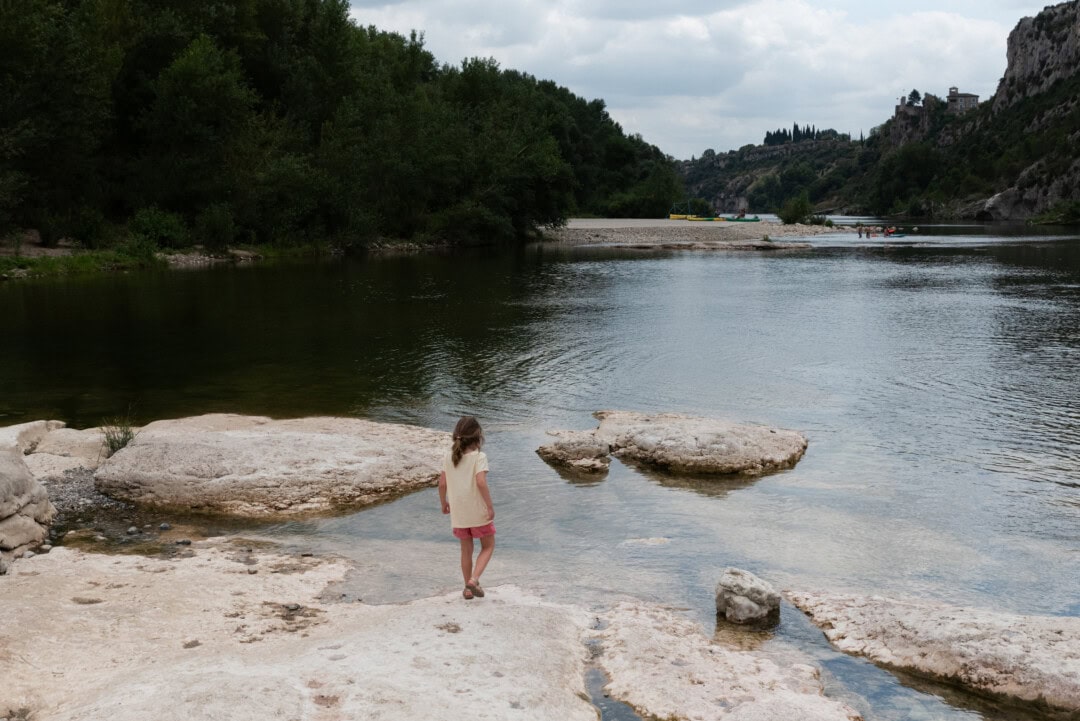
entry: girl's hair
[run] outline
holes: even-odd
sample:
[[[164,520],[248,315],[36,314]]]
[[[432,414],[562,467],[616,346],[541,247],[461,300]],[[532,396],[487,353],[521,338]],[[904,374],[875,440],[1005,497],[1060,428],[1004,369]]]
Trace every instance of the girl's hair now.
[[[476,418],[471,416],[463,416],[457,423],[453,432],[452,461],[455,468],[466,450],[474,446],[478,448],[483,444],[484,439],[481,427]]]

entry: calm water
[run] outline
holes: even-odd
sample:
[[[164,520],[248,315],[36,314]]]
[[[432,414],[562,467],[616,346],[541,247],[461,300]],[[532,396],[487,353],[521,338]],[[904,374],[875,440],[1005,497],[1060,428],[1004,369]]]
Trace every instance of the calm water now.
[[[782,588],[846,590],[912,596],[1024,613],[1080,615],[1080,238],[1033,237],[979,228],[927,229],[903,242],[862,244],[849,235],[814,238],[815,249],[795,254],[653,253],[547,247],[440,257],[399,257],[295,266],[262,266],[0,285],[0,425],[53,416],[84,427],[131,408],[140,422],[218,410],[286,417],[338,413],[449,429],[461,412],[479,416],[487,433],[500,544],[486,581],[536,587],[552,598],[600,605],[628,595],[680,605],[711,629],[713,585],[725,565],[748,568]],[[549,429],[592,427],[591,411],[608,408],[681,411],[800,429],[810,437],[810,450],[794,470],[749,482],[693,483],[634,471],[615,462],[606,479],[588,484],[565,479],[534,455]],[[457,549],[431,490],[344,517],[269,526],[260,532],[299,547],[338,552],[355,559],[359,570],[343,590],[372,602],[391,602],[457,589]],[[784,657],[811,656],[823,667],[830,692],[855,705],[870,719],[1003,719],[1025,716],[834,653],[800,613],[786,606],[781,625],[765,649]]]

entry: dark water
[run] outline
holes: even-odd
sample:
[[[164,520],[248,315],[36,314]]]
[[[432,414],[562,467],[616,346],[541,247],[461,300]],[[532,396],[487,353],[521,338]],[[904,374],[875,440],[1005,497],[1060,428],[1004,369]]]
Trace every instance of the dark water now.
[[[653,253],[544,247],[463,255],[384,258],[297,266],[263,266],[0,285],[0,425],[51,416],[85,427],[132,408],[139,422],[220,410],[277,416],[352,415],[449,429],[462,412],[479,416],[487,433],[500,544],[485,580],[542,589],[551,599],[600,604],[629,595],[672,603],[711,625],[712,588],[725,565],[745,567],[783,588],[846,590],[910,596],[1023,613],[1078,615],[1080,607],[1080,239],[1060,237],[1031,238],[978,227],[964,234],[926,229],[902,242],[861,244],[850,236],[819,237],[811,251],[794,254]],[[607,408],[683,411],[800,429],[811,439],[807,455],[794,470],[749,482],[694,483],[643,473],[616,463],[605,480],[588,483],[563,478],[533,454],[547,429],[592,427],[591,411]],[[261,531],[293,545],[348,554],[360,568],[346,590],[371,602],[390,602],[455,589],[457,552],[431,490],[349,516],[269,526]],[[766,648],[779,656],[810,655],[823,667],[830,692],[857,706],[870,719],[1002,719],[1030,717],[836,653],[796,610],[785,606],[781,626]]]

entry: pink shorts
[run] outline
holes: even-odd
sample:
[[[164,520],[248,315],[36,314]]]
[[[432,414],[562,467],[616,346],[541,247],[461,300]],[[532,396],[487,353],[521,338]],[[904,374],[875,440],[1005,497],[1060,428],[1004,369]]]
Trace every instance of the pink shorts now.
[[[482,526],[461,528],[452,528],[453,536],[460,539],[481,538],[495,535],[495,527],[493,522]]]

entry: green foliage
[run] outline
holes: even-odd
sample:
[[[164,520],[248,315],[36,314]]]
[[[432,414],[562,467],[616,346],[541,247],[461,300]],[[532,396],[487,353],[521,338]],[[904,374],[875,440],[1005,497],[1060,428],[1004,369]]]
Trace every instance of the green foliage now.
[[[130,443],[138,434],[130,409],[126,414],[116,416],[102,420],[101,428],[104,435],[106,457],[110,457]]]
[[[354,24],[347,0],[218,0],[210,4],[172,0],[23,0],[0,4],[0,214],[0,232],[23,227],[38,228],[48,243],[71,236],[92,249],[111,246],[114,227],[130,227],[132,250],[144,255],[147,238],[163,248],[186,245],[188,224],[198,240],[219,250],[235,239],[278,247],[327,241],[351,248],[377,238],[417,238],[456,242],[512,241],[561,222],[574,212],[659,216],[683,193],[673,160],[611,120],[601,100],[587,101],[554,84],[475,58],[456,66],[439,65],[416,33],[408,37]]]
[[[1080,225],[1080,201],[1076,200],[1070,201],[1062,201],[1050,210],[1032,219],[1032,223],[1041,224]]]
[[[207,207],[196,216],[194,231],[195,239],[200,242],[209,250],[218,252],[226,250],[232,243],[236,235],[236,229],[233,214],[228,204],[222,203],[216,203]]]
[[[783,204],[777,214],[784,224],[805,223],[812,212],[812,206],[805,191],[789,199]]]
[[[153,206],[148,208],[143,208],[136,213],[129,224],[129,232],[137,238],[145,239],[160,248],[181,248],[187,246],[189,239],[188,232],[183,220],[178,214],[162,210]]]

